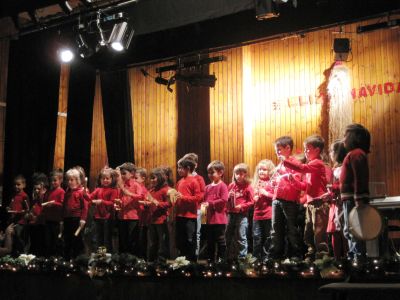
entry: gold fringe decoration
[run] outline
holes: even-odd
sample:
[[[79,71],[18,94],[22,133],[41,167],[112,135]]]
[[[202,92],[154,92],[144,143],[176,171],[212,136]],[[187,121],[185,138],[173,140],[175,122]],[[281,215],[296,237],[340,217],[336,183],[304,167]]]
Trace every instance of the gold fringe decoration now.
[[[332,68],[328,82],[327,88],[327,92],[329,100],[329,141],[330,143],[338,139],[343,137],[346,126],[352,123],[352,103],[350,81],[350,70],[341,62],[335,62]]]

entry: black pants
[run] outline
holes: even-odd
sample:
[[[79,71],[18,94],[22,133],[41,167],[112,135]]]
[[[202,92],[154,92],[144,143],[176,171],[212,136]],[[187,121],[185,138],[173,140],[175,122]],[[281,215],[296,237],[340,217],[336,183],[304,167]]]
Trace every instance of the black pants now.
[[[210,259],[211,261],[215,261],[215,258],[220,259],[225,259],[226,251],[226,240],[225,238],[226,224],[213,224],[211,225],[205,225],[206,229],[207,243],[207,259]],[[216,252],[216,248],[217,250],[217,256],[215,256]]]
[[[61,256],[63,255],[62,244],[61,239],[57,238],[60,232],[60,227],[59,222],[55,221],[46,221],[45,226],[45,249],[46,255],[47,257],[56,256]]]
[[[44,224],[29,224],[28,227],[30,243],[30,245],[28,253],[32,254],[39,257],[42,257],[46,255],[45,250],[45,229]]]
[[[176,217],[176,244],[179,251],[179,256],[185,256],[188,260],[195,261],[196,259],[197,234],[197,219],[195,218]]]
[[[95,249],[96,249],[101,246],[107,247],[106,248],[108,253],[112,253],[112,241],[113,223],[114,225],[113,220],[109,219],[96,219],[94,220],[95,228]]]
[[[151,224],[148,229],[149,257],[149,261],[162,260],[169,258],[169,245],[168,241],[169,241],[168,235],[169,235],[167,222],[166,221],[162,224]]]
[[[135,240],[135,228],[136,228],[138,224],[138,220],[120,220],[118,221],[119,243],[119,253],[127,253],[134,254],[135,244],[136,246],[137,240],[136,238]]]
[[[70,218],[64,218],[64,229],[63,233],[64,239],[64,256],[66,260],[73,258],[75,258],[82,253],[84,248],[83,244],[82,235],[82,231],[75,237],[75,233],[78,228],[80,224],[80,218],[74,217]]]
[[[264,260],[267,256],[267,253],[269,249],[270,245],[271,220],[272,219],[267,219],[265,220],[253,220],[253,256],[260,260]]]

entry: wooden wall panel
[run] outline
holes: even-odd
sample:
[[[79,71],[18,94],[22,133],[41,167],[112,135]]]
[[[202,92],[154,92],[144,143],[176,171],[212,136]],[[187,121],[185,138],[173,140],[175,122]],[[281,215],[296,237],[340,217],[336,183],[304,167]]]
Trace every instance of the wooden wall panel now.
[[[95,91],[93,113],[92,133],[91,142],[91,150],[90,173],[89,186],[93,189],[96,185],[97,177],[101,169],[108,164],[107,152],[105,132],[102,99],[101,92],[100,77],[97,73],[96,80]]]
[[[215,88],[210,88],[210,154],[211,160],[221,160],[225,165],[225,182],[231,181],[233,167],[238,163],[244,162],[243,141],[243,116],[242,93],[242,48],[236,48],[225,51],[212,54],[215,55],[224,55],[226,59],[224,62],[215,63],[210,65],[210,74],[215,74],[217,78]]]
[[[129,71],[131,91],[132,107],[132,114],[134,137],[135,161],[136,165],[145,168],[149,171],[153,168],[162,165],[170,166],[176,174],[176,154],[177,132],[177,107],[175,86],[171,86],[174,90],[172,93],[166,90],[166,86],[162,85],[156,84],[153,77],[149,76],[145,77],[140,70],[140,68],[134,68]],[[145,69],[151,74],[156,74],[155,69],[163,65],[153,65]],[[168,78],[174,73],[164,72],[163,77]]]
[[[9,48],[9,39],[2,39],[0,42],[0,177],[2,180],[4,165],[4,154],[5,132],[6,105],[7,85],[8,66]],[[2,182],[0,182],[0,185],[2,185]]]
[[[66,128],[67,119],[68,97],[68,88],[69,84],[70,64],[61,64],[60,77],[59,93],[58,106],[58,112],[57,123],[56,136],[54,157],[53,164],[53,168],[59,168],[64,169],[65,150]]]

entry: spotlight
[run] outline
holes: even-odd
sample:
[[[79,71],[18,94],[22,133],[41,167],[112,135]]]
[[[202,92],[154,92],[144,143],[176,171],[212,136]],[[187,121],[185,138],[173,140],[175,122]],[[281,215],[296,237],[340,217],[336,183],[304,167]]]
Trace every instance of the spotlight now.
[[[277,17],[279,16],[278,7],[278,5],[276,1],[270,0],[255,0],[256,19],[259,20],[263,20],[272,18]]]
[[[114,50],[118,51],[122,51],[128,49],[130,43],[134,33],[134,31],[129,25],[127,21],[123,21],[123,22],[118,23],[113,26],[113,29],[109,38],[108,43]]]
[[[62,62],[67,63],[71,62],[73,60],[74,56],[74,54],[70,49],[64,48],[59,51],[59,56]]]
[[[94,50],[88,45],[83,36],[82,33],[78,33],[76,41],[77,41],[79,55],[83,58],[85,58],[89,57],[94,54]]]
[[[347,60],[348,56],[349,53],[351,49],[350,46],[350,40],[347,38],[335,38],[334,41],[333,45],[333,49],[335,53],[335,60],[338,61],[343,61]]]

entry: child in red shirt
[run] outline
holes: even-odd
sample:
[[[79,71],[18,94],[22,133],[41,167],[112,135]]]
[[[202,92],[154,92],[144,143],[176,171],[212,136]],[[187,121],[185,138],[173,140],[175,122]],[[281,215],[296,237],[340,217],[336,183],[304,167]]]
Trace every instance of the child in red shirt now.
[[[42,207],[42,214],[45,224],[45,240],[46,256],[50,257],[55,255],[60,256],[62,252],[59,241],[58,236],[60,232],[60,227],[59,225],[63,217],[62,213],[65,191],[61,187],[63,180],[63,174],[62,170],[54,170],[49,174],[50,182],[50,189],[46,193],[43,200]]]
[[[211,180],[211,184],[207,185],[205,189],[204,200],[203,205],[207,206],[207,223],[206,227],[207,239],[207,258],[212,261],[225,259],[226,251],[226,242],[225,233],[227,221],[227,216],[226,207],[228,199],[228,189],[226,185],[222,180],[224,173],[224,165],[221,161],[215,160],[210,163],[207,168],[209,179]],[[217,245],[217,257],[215,254],[216,247]]]
[[[119,199],[116,199],[116,209],[118,213],[119,251],[121,253],[126,253],[135,254],[135,248],[138,241],[138,235],[135,236],[135,230],[138,224],[139,220],[140,201],[144,199],[141,186],[135,181],[136,166],[132,163],[127,162],[118,167],[120,174],[118,184],[120,191]]]
[[[195,167],[192,173],[194,177],[198,182],[200,186],[200,190],[202,194],[202,198],[203,198],[205,190],[205,181],[203,177],[196,172],[196,170],[198,167],[198,155],[195,153],[188,153],[183,156],[183,158],[187,158],[193,160],[195,163]],[[197,240],[196,249],[196,254],[198,257],[200,249],[201,233],[201,226],[202,224],[201,219],[201,215],[200,204],[197,209],[197,225],[196,236]]]
[[[297,216],[299,212],[299,207],[298,203],[301,191],[294,185],[293,180],[289,180],[290,176],[297,178],[301,178],[301,174],[286,168],[282,161],[277,167],[272,178],[272,183],[274,186],[274,198],[272,204],[272,215],[271,245],[267,256],[272,259],[281,259],[284,255],[285,236],[289,244],[290,253],[286,253],[287,256],[297,260],[301,259],[302,253],[302,249],[299,232],[297,226]],[[292,156],[293,144],[293,139],[289,136],[282,136],[275,141],[275,152],[279,159],[283,157],[287,160],[293,161],[297,160]]]
[[[90,195],[91,203],[95,205],[94,217],[95,231],[95,248],[102,246],[106,247],[107,251],[111,253],[113,249],[112,244],[112,234],[114,222],[114,207],[115,199],[118,198],[119,192],[117,188],[117,172],[111,168],[105,167],[100,171],[99,178],[99,186]]]
[[[305,181],[300,181],[291,175],[289,178],[297,188],[305,191],[306,199],[306,217],[304,233],[304,241],[308,250],[305,257],[313,261],[317,255],[320,259],[325,254],[329,253],[328,243],[326,235],[326,231],[328,220],[329,205],[327,201],[327,180],[326,167],[321,157],[325,142],[321,136],[313,135],[305,139],[304,144],[304,150],[305,156],[308,162],[303,164],[293,160],[287,160],[283,155],[281,158],[285,167],[291,169],[300,173],[305,174]]]
[[[366,247],[365,242],[356,240],[349,231],[349,215],[352,208],[364,205],[369,202],[369,171],[367,155],[368,155],[370,148],[370,133],[366,128],[359,124],[352,124],[347,126],[344,137],[344,147],[348,152],[343,162],[340,177],[340,186],[341,200],[343,201],[344,219],[344,234],[348,241],[349,247],[348,258],[357,260],[366,258]]]
[[[90,200],[81,181],[81,174],[79,170],[73,167],[66,172],[66,176],[68,187],[64,197],[63,208],[63,220],[62,224],[64,240],[64,257],[68,260],[77,256],[82,253],[83,249],[82,231],[86,223],[88,208],[88,203]]]
[[[140,257],[147,259],[148,241],[148,229],[151,222],[151,213],[149,205],[146,199],[148,192],[146,187],[147,173],[147,169],[138,167],[136,170],[135,177],[136,182],[140,185],[142,194],[144,200],[139,201],[140,205],[139,214],[139,226],[136,228],[137,240],[136,248],[134,252]]]
[[[14,239],[13,251],[16,255],[20,254],[25,253],[25,248],[28,243],[28,238],[26,228],[26,221],[24,217],[29,210],[29,199],[27,195],[24,190],[26,186],[26,181],[25,176],[19,175],[14,178],[14,185],[15,193],[7,209],[10,214],[10,221],[15,224],[14,231],[15,232]]]
[[[272,201],[274,194],[274,188],[269,178],[272,176],[275,166],[271,160],[264,159],[260,161],[256,167],[253,183],[254,195],[253,233],[253,256],[262,261],[266,259],[267,252],[269,248],[270,240],[271,223],[272,213]]]
[[[177,182],[176,187],[177,192],[175,205],[176,211],[176,242],[180,255],[184,256],[188,259],[194,261],[196,260],[197,233],[197,212],[199,203],[202,199],[202,195],[198,181],[192,175],[196,163],[189,159],[183,158],[178,161],[178,173],[182,178]]]
[[[332,199],[330,204],[328,225],[327,230],[330,240],[334,258],[339,259],[346,257],[347,253],[347,240],[344,238],[342,225],[343,205],[340,196],[340,185],[339,181],[340,177],[342,163],[347,153],[342,140],[337,140],[331,144],[330,151],[330,157],[333,164],[333,168],[332,172],[333,174],[330,186],[330,190],[332,195]]]
[[[248,247],[247,239],[248,215],[249,210],[254,204],[254,198],[253,200],[254,192],[252,187],[250,184],[249,169],[247,165],[242,162],[234,167],[233,173],[232,182],[228,187],[229,195],[227,207],[228,215],[228,221],[226,233],[227,251],[227,258],[230,260],[238,258],[243,258],[247,255]]]
[[[169,256],[169,234],[167,220],[168,214],[168,210],[171,206],[168,195],[169,187],[167,183],[166,176],[162,168],[154,168],[150,174],[150,180],[151,186],[149,194],[146,200],[151,211],[151,219],[148,233],[149,241],[149,261],[165,261]]]

